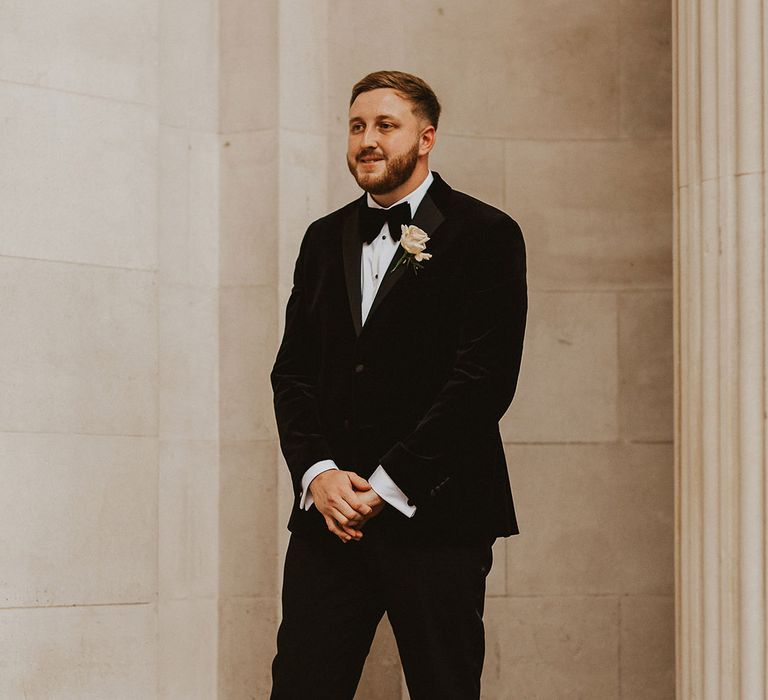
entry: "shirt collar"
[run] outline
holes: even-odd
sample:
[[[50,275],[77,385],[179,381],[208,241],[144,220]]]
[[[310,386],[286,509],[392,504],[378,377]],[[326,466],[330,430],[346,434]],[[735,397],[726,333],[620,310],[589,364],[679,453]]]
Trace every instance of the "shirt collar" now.
[[[367,203],[369,207],[381,209],[393,207],[406,201],[409,202],[412,218],[414,215],[434,179],[431,169],[422,183],[410,193],[389,207],[383,207],[375,202],[370,193],[367,193]]]

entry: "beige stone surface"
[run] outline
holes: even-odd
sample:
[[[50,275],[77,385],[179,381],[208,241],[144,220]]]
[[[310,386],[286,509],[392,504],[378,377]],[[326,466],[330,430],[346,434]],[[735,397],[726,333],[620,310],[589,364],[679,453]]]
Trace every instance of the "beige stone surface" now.
[[[77,93],[106,97],[127,102],[155,105],[157,97],[157,0],[138,0],[128,3],[105,3],[100,0],[80,0],[66,4],[66,11],[60,11],[61,5],[53,0],[43,0],[36,2],[3,2],[0,6],[0,25],[5,29],[0,47],[0,80]]]
[[[363,192],[358,186],[348,169],[346,162],[347,143],[346,126],[347,112],[345,108],[344,125],[338,129],[334,128],[328,135],[326,144],[327,152],[327,168],[326,173],[328,212],[332,211],[361,196]]]
[[[387,616],[385,613],[378,627],[368,656],[363,671],[355,696],[356,700],[390,700],[400,698],[403,684],[402,671],[396,642]]]
[[[382,5],[371,1],[140,0],[121,6],[82,0],[64,5],[47,1],[1,5],[0,94],[7,126],[0,134],[5,174],[0,176],[0,297],[2,305],[0,368],[0,455],[13,485],[1,498],[0,583],[0,698],[247,698],[267,695],[279,613],[279,583],[291,494],[277,444],[269,380],[299,242],[309,222],[361,194],[345,167],[347,104],[351,84],[371,70],[393,67],[419,73],[435,86],[445,108],[432,165],[451,185],[507,210],[522,226],[529,252],[529,328],[518,394],[502,425],[522,535],[497,541],[487,587],[485,698],[668,698],[675,651],[670,643],[672,515],[671,446],[624,443],[669,441],[668,291],[671,287],[671,190],[669,4],[612,0],[460,3],[454,0]],[[394,640],[386,621],[379,628],[358,695],[362,698],[406,697]],[[60,607],[74,602],[99,602],[94,607]]]
[[[485,619],[486,631],[486,655],[482,679],[482,697],[491,700],[619,700],[618,671],[618,600],[612,596],[570,597],[524,597],[494,598],[486,601]]]
[[[279,104],[279,127],[288,131],[319,136],[325,133],[326,85],[326,69],[328,58],[327,44],[329,32],[326,0],[294,0],[285,3],[278,0],[277,24],[278,40],[277,54],[279,69],[278,85],[274,94]],[[311,159],[314,151],[308,150],[304,154]]]
[[[281,130],[279,134],[280,161],[278,185],[279,189],[278,229],[279,233],[279,280],[290,281],[300,241],[310,222],[328,213],[327,204],[328,189],[324,176],[327,167],[326,136],[307,132]],[[346,149],[338,156],[343,158]]]
[[[609,293],[531,292],[529,296],[528,320],[521,367],[516,394],[501,423],[503,438],[510,442],[582,442],[613,441],[617,435],[617,303],[615,295]]]
[[[218,624],[217,603],[214,597],[201,599],[179,600],[162,600],[159,610],[158,666],[157,699],[162,700],[209,700],[216,697]]]
[[[506,452],[517,509],[520,534],[511,538],[507,545],[507,595],[591,595],[637,593],[671,595],[673,588],[673,454],[671,445],[506,445]]]
[[[374,1],[332,0],[329,4],[329,64],[334,67],[329,79],[329,122],[335,126],[345,122],[350,89],[354,82],[370,71],[389,68],[414,72],[425,78],[436,91],[444,107],[443,130],[449,134],[526,138],[600,137],[619,136],[619,60],[618,45],[619,14],[617,5],[609,0],[592,0],[588,2],[512,3],[494,0],[479,6],[464,3],[433,1],[394,7],[382,14]],[[478,79],[478,67],[482,65],[482,79]],[[370,31],[374,16],[376,31]]]
[[[156,433],[156,328],[155,287],[152,274],[146,272],[22,259],[0,258],[0,295],[4,311],[0,316],[0,384],[3,388],[3,399],[0,403],[0,429],[10,431],[51,432],[126,435],[151,435]]]
[[[155,442],[152,438],[85,435],[0,432],[0,460],[5,486],[0,492],[0,608],[27,606],[122,603],[154,600],[157,571],[157,456]]]
[[[676,492],[679,516],[676,523],[677,563],[677,697],[768,698],[768,578],[766,466],[768,462],[766,426],[766,289],[768,285],[766,263],[766,127],[768,119],[765,84],[767,42],[765,4],[750,2],[708,4],[685,0],[674,5],[675,85],[675,268]]]
[[[347,127],[349,102],[353,85],[368,73],[382,69],[411,70],[405,48],[408,37],[407,24],[410,20],[410,13],[417,9],[414,4],[391,3],[385,13],[374,0],[327,0],[327,21],[329,29],[327,36],[327,64],[329,68],[325,77],[327,93],[325,108],[327,112],[326,122],[332,132],[338,132],[345,136]]]
[[[214,288],[218,285],[220,250],[219,221],[220,217],[219,184],[220,137],[214,133],[207,133],[173,127],[161,126],[159,136],[159,227],[157,243],[158,255],[158,278],[162,283]]]
[[[277,252],[279,244],[278,229],[278,180],[276,172],[278,160],[277,130],[229,134],[221,137],[220,251],[220,280],[227,285],[276,285],[278,270]]]
[[[248,0],[220,0],[219,5],[219,39],[220,43],[219,62],[219,116],[220,132],[226,134],[251,130],[273,128],[277,125],[277,101],[278,63],[278,33],[276,29],[279,1],[252,2]]]
[[[643,3],[632,0],[621,0],[620,61],[621,136],[650,138],[655,137],[667,138],[671,132],[672,112],[672,4],[666,0],[647,0]]]
[[[675,607],[674,598],[670,596],[623,596],[621,600],[620,617],[620,658],[621,697],[633,700],[675,700],[675,667],[669,662],[675,656]]]
[[[506,147],[506,208],[522,227],[527,244],[530,284],[533,289],[572,290],[632,288],[669,288],[671,284],[671,207],[672,203],[671,144],[667,139],[655,140],[595,141],[509,141]]]
[[[672,349],[673,313],[671,291],[655,292],[627,292],[619,295],[619,347],[620,431],[624,439],[639,441],[673,441],[673,390],[674,386]]]
[[[433,170],[438,171],[444,180],[453,188],[470,194],[500,209],[504,209],[505,146],[503,141],[496,139],[471,138],[451,135],[450,133],[438,133],[437,142],[430,158],[430,165]],[[513,217],[515,213],[509,212]]]
[[[221,446],[221,464],[219,492],[220,551],[219,556],[219,591],[222,596],[243,596],[276,597],[280,594],[277,585],[279,562],[277,554],[277,528],[283,525],[277,521],[277,445],[274,440],[225,442]]]
[[[219,498],[219,473],[220,469],[219,446],[216,440],[183,440],[161,439],[159,454],[159,593],[162,607],[168,600],[203,599],[214,600],[218,590],[220,540],[218,516]]]
[[[277,600],[270,598],[237,597],[220,599],[219,608],[219,631],[218,700],[236,700],[267,695],[271,686],[271,664],[276,652],[277,616]]]
[[[5,127],[0,130],[0,152],[4,161],[0,176],[0,206],[3,212],[0,230],[0,254],[152,270],[156,265],[155,241],[157,224],[156,193],[157,123],[152,107],[4,82],[0,84],[0,99]]]
[[[277,341],[275,288],[269,285],[251,286],[222,287],[219,294],[220,334],[220,389],[222,400],[219,417],[221,438],[226,441],[263,440],[277,437],[269,374],[273,361]]]
[[[159,290],[159,354],[159,429],[164,438],[214,439],[218,438],[219,412],[217,404],[219,395],[219,301],[216,289],[161,284]]]
[[[11,699],[42,700],[100,700],[106,699],[135,700],[155,697],[157,680],[156,641],[156,608],[154,604],[137,604],[0,610],[0,697]]]
[[[400,29],[405,39],[405,53],[399,63],[428,80],[443,102],[445,109],[444,127],[448,133],[515,138],[605,138],[618,136],[619,116],[618,4],[612,0],[553,0],[543,3],[488,0],[479,11],[478,5],[457,0],[431,0],[404,7]]]
[[[491,570],[486,579],[486,596],[501,596],[506,595],[507,544],[510,538],[499,537],[494,543],[492,550],[493,559],[492,563]]]
[[[201,131],[216,132],[219,127],[219,53],[220,49],[219,22],[219,0],[158,0],[159,18],[159,120],[164,125],[189,128]]]

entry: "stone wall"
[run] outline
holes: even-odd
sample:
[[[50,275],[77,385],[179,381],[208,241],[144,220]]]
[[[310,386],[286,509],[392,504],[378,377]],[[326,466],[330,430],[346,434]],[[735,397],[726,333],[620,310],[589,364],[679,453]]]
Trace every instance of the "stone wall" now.
[[[450,184],[505,209],[521,224],[529,248],[529,327],[518,394],[502,425],[522,535],[497,542],[488,592],[485,698],[672,698],[673,656],[671,297],[670,17],[668,3],[590,0],[382,3],[342,0],[139,0],[129,3],[44,1],[0,5],[1,208],[0,463],[5,477],[0,504],[0,696],[11,698],[243,698],[266,695],[279,611],[279,589],[290,493],[277,445],[268,375],[279,340],[296,249],[308,222],[358,195],[344,163],[346,112],[350,86],[367,71],[389,66],[418,73],[433,85],[445,105],[433,165]],[[390,631],[384,623],[367,664],[359,698],[394,698],[405,692]]]

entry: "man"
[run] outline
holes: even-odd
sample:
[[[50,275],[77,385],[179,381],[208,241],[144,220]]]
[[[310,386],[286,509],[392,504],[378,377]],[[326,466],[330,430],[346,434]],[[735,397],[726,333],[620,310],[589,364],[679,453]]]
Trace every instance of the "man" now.
[[[295,499],[288,525],[291,535],[284,568],[283,612],[272,669],[272,699],[353,698],[378,622],[386,611],[392,626],[412,700],[478,698],[484,654],[483,601],[495,538],[519,533],[498,424],[513,398],[520,366],[527,309],[525,247],[519,225],[505,213],[451,188],[427,164],[436,136],[441,105],[425,81],[398,71],[379,71],[356,83],[350,101],[347,163],[364,195],[310,225],[301,243],[286,311],[285,331],[271,375],[280,444],[291,474]]]

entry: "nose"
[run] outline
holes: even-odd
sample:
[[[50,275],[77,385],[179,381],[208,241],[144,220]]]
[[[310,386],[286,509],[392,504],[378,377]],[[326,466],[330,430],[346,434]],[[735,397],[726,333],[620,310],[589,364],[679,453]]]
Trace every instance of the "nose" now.
[[[376,135],[375,128],[372,126],[365,129],[361,145],[363,148],[376,147],[377,143],[375,136]]]

